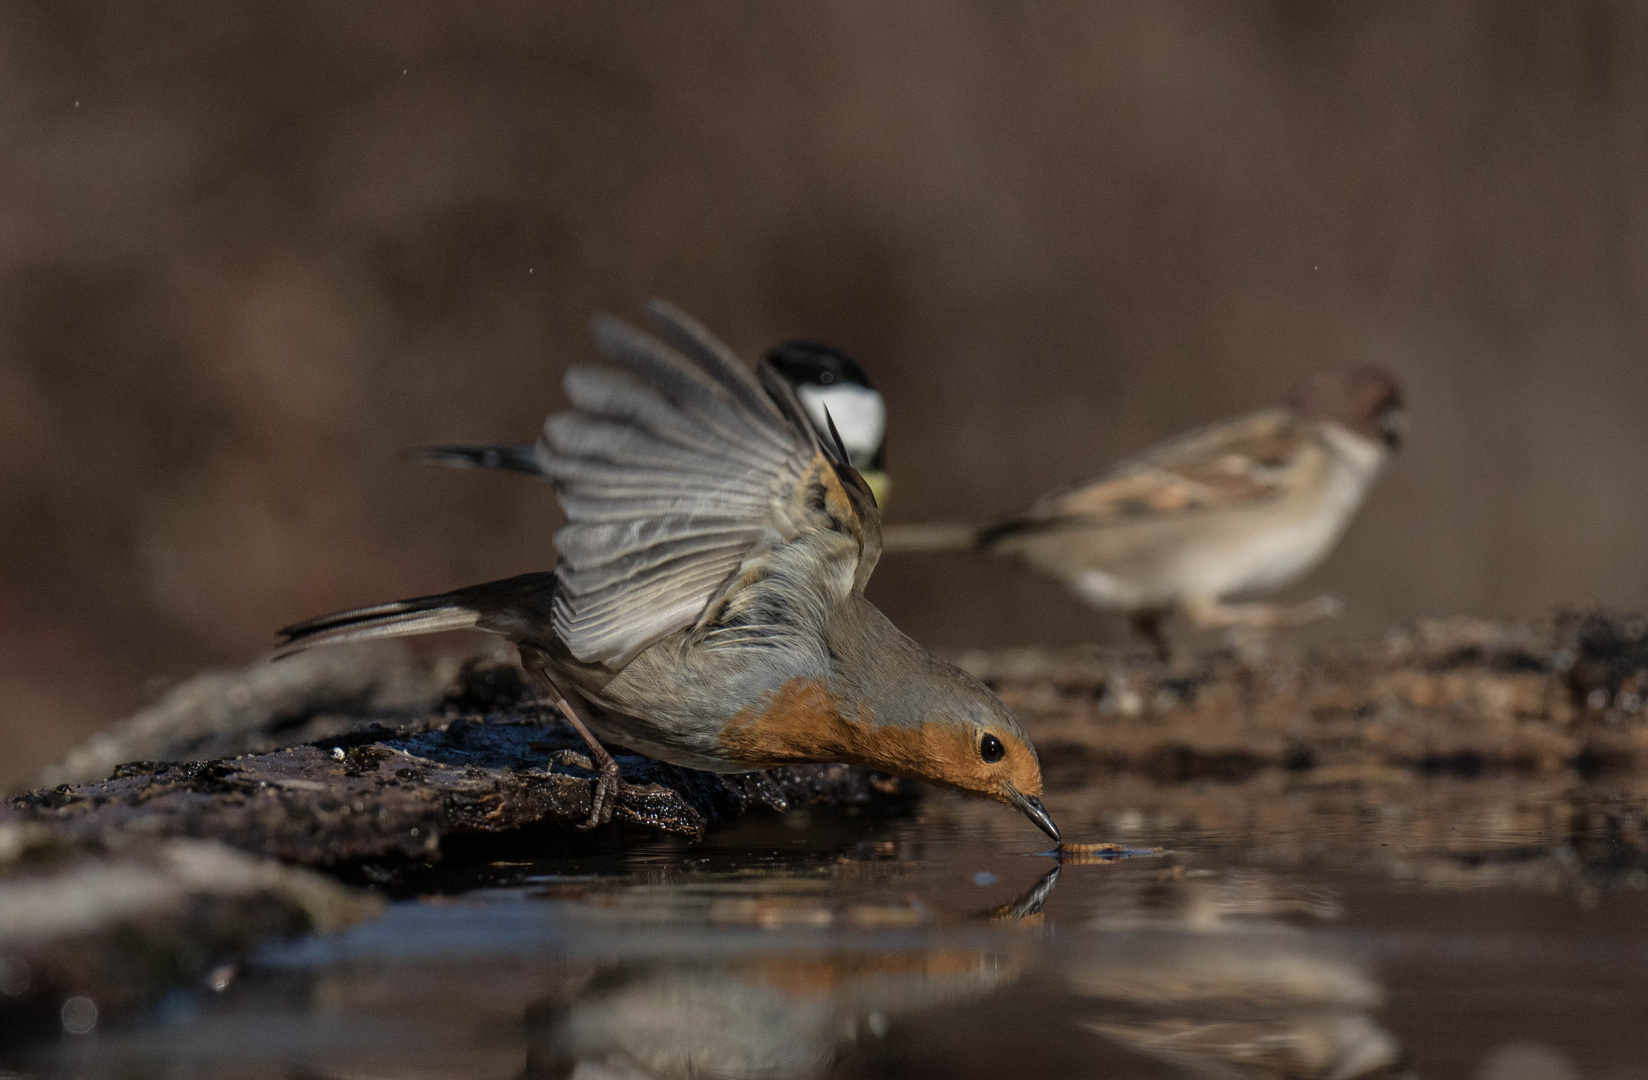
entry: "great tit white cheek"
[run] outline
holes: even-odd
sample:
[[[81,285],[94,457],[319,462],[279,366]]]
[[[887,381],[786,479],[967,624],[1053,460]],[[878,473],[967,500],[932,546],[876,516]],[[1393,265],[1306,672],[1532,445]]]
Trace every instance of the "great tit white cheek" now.
[[[882,444],[886,430],[886,407],[881,395],[873,389],[852,384],[839,383],[831,386],[804,385],[797,388],[798,398],[819,431],[827,431],[832,420],[855,467],[863,467],[869,464]]]

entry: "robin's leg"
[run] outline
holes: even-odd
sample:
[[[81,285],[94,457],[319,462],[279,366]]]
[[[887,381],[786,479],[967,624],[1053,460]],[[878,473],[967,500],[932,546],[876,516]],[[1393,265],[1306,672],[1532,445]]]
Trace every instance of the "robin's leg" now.
[[[593,797],[590,818],[580,827],[586,829],[610,822],[618,797],[624,786],[620,769],[615,759],[596,738],[565,696],[554,689],[556,705],[561,714],[586,742],[597,776]]]
[[[609,822],[624,786],[620,769],[615,759],[597,739],[563,692],[549,675],[545,659],[534,651],[523,648],[521,654],[523,666],[550,694],[562,716],[586,743],[597,778],[593,794],[590,816],[580,828],[589,829]]]
[[[1161,609],[1151,609],[1132,613],[1130,619],[1131,627],[1136,634],[1149,642],[1153,647],[1159,661],[1165,663],[1171,660],[1171,646],[1163,628],[1168,612]]]

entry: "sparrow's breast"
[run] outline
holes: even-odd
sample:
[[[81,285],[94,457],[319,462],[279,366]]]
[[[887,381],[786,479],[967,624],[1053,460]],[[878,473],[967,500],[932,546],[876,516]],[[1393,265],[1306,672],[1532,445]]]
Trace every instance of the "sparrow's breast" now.
[[[1267,506],[1232,519],[1217,540],[1185,569],[1191,595],[1221,598],[1248,593],[1260,593],[1283,587],[1315,567],[1332,549],[1364,499],[1383,462],[1384,454],[1377,446],[1334,425],[1324,423],[1321,439],[1292,478],[1288,495]]]

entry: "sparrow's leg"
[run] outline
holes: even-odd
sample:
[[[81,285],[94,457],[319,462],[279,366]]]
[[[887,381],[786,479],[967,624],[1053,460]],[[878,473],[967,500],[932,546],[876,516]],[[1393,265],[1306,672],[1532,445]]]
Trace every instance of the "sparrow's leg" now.
[[[625,786],[616,760],[594,735],[563,692],[549,675],[546,659],[534,649],[520,648],[524,669],[548,691],[561,714],[586,743],[597,778],[593,796],[590,816],[579,828],[588,829],[610,822],[619,795]]]
[[[1242,627],[1267,630],[1300,626],[1318,619],[1339,614],[1343,609],[1343,603],[1333,596],[1320,596],[1308,601],[1293,605],[1258,603],[1225,604],[1214,600],[1193,601],[1185,605],[1186,612],[1193,624],[1202,629]]]
[[[1163,628],[1169,612],[1161,609],[1152,609],[1132,613],[1130,620],[1133,631],[1152,645],[1159,661],[1165,663],[1171,660],[1171,646]]]
[[[1324,594],[1285,608],[1285,626],[1298,626],[1324,618],[1335,617],[1343,613],[1345,605],[1341,599],[1332,595]]]

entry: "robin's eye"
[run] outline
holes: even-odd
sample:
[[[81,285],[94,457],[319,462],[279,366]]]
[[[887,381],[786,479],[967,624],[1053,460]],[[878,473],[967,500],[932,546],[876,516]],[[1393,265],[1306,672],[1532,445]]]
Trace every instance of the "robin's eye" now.
[[[831,385],[835,380],[835,375],[831,372],[826,371],[819,374],[819,382],[824,385]]]
[[[991,734],[985,734],[980,741],[979,752],[982,760],[987,763],[994,763],[1000,761],[1005,755],[1005,748],[1002,742],[995,736]]]

